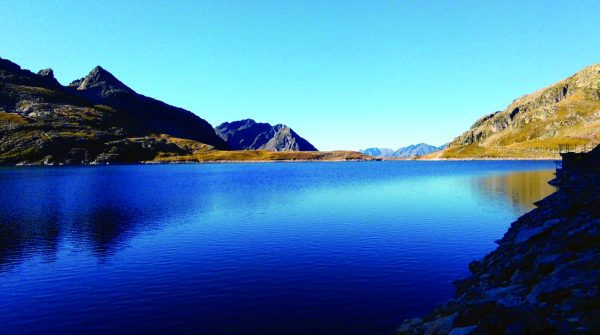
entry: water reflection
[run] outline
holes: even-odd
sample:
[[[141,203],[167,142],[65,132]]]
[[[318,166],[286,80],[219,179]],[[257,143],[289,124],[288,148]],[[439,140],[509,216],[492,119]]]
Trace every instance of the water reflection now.
[[[15,264],[34,254],[40,254],[47,260],[51,261],[55,259],[60,243],[60,229],[59,220],[49,215],[43,220],[32,217],[24,218],[20,220],[14,220],[10,217],[0,216],[0,271],[4,271],[8,265]]]
[[[554,192],[557,189],[547,183],[554,177],[554,170],[541,170],[539,171],[522,171],[507,173],[490,175],[475,179],[473,183],[473,188],[486,197],[490,198],[495,201],[508,201],[514,208],[517,213],[522,213],[535,207],[534,203]]]
[[[61,245],[69,244],[77,249],[90,252],[101,261],[126,246],[129,240],[137,234],[163,228],[164,224],[201,219],[205,212],[220,216],[250,208],[268,207],[270,203],[277,203],[285,208],[293,208],[303,192],[313,197],[326,191],[335,189],[341,166],[322,170],[319,175],[311,172],[304,174],[294,167],[282,166],[222,167],[130,167],[78,169],[17,169],[0,171],[0,182],[5,187],[0,196],[0,272],[39,254],[46,260],[54,260]],[[494,173],[469,176],[470,182],[463,184],[478,194],[494,201],[509,202],[517,215],[532,208],[534,202],[553,192],[554,188],[546,183],[553,177],[551,170]],[[358,189],[365,188],[365,177],[389,185],[400,180],[413,180],[424,175],[419,166],[412,172],[404,172],[391,165],[371,165],[373,171],[362,170],[345,181]],[[271,182],[274,170],[285,170],[286,183]],[[452,173],[439,175],[444,170],[432,165],[438,178],[449,180],[453,177]],[[464,169],[457,165],[457,172],[463,173]],[[170,169],[166,174],[160,169]],[[239,216],[246,213],[234,213]]]
[[[122,166],[105,168],[58,168],[0,169],[0,183],[3,189],[0,193],[0,271],[4,271],[34,256],[41,255],[45,261],[55,259],[60,248],[68,245],[76,250],[83,250],[93,253],[100,261],[124,247],[130,239],[140,233],[158,229],[165,222],[174,222],[170,218],[183,216],[192,211],[198,212],[210,207],[214,193],[210,191],[212,187],[207,179],[194,176],[177,177],[177,173],[171,173],[172,181],[165,182],[164,174],[160,171],[136,166]]]
[[[279,334],[293,328],[295,334],[341,334],[392,333],[402,319],[425,313],[452,294],[451,280],[461,276],[469,261],[490,251],[511,220],[552,189],[546,184],[551,172],[535,172],[550,165],[538,162],[411,162],[283,164],[226,164],[204,165],[0,169],[0,297],[0,333],[69,333],[104,334],[108,333],[251,334]]]

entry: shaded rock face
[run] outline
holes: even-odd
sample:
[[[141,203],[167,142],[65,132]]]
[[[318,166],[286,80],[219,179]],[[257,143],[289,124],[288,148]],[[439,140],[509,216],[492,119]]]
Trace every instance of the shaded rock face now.
[[[203,143],[211,145],[218,149],[228,149],[227,145],[214,131],[209,123],[187,110],[169,105],[163,102],[136,93],[101,67],[97,66],[84,78],[72,82],[69,86],[76,89],[77,94],[97,103],[112,107],[134,120],[137,127],[142,128],[143,133],[168,134],[175,137],[194,140]]]
[[[281,151],[318,151],[313,145],[293,131],[292,129],[285,125],[280,124],[273,126],[267,123],[258,123],[250,119],[232,122],[226,122],[220,125],[215,128],[217,134],[228,143],[231,149],[236,150],[258,150]]]
[[[39,70],[37,74],[49,85],[52,86],[60,86],[59,82],[55,79],[54,74],[52,69],[48,68],[46,69]]]
[[[69,87],[72,87],[79,91],[84,91],[88,97],[94,98],[116,96],[119,94],[131,94],[135,92],[120,81],[110,73],[101,67],[97,65],[86,77],[76,80],[69,84]]]
[[[482,117],[473,124],[470,129],[454,139],[443,154],[444,157],[461,157],[462,146],[477,146],[481,155],[497,157],[551,157],[558,144],[567,144],[575,148],[594,147],[600,140],[600,63],[583,69],[575,74],[548,87],[516,99],[505,109]],[[473,154],[473,150],[464,150],[465,157]]]
[[[457,288],[455,297],[424,318],[407,320],[398,330],[397,334],[600,334],[600,165],[592,165],[578,170],[565,171],[559,182],[560,190],[535,204],[539,207],[520,217],[498,243],[498,248],[481,260],[472,262],[469,266],[472,275],[454,283]],[[588,155],[600,160],[600,146]]]
[[[185,139],[207,144],[209,148],[227,149],[227,145],[215,132],[209,123],[190,112],[138,94],[100,67],[94,68],[89,75],[65,87],[57,82],[51,69],[44,69],[35,74],[7,60],[0,58],[0,164],[29,164],[72,163],[83,164],[95,162],[101,154],[118,151],[123,153],[110,156],[109,162],[129,162],[142,160],[161,153],[181,153],[180,149],[163,143],[169,137]],[[141,138],[146,138],[152,145],[138,146],[130,143],[139,143]]]

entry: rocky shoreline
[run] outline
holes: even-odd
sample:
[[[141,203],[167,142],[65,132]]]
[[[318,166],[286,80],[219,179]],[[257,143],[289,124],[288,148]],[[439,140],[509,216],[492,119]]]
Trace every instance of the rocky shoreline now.
[[[455,296],[425,317],[406,320],[397,331],[395,335],[434,335],[449,334],[453,335],[480,334],[600,334],[600,163],[600,146],[587,154],[573,154],[564,156],[562,175],[553,182],[560,188],[557,192],[536,203],[537,208],[517,219],[498,243],[497,249],[481,259],[468,265],[472,275],[464,279],[455,281],[456,291]]]

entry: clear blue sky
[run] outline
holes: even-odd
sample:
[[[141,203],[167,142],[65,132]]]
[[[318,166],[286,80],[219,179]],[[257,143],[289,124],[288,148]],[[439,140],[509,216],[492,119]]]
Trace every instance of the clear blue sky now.
[[[213,124],[245,118],[266,122],[287,124],[322,150],[339,149],[357,149],[374,146],[394,148],[420,142],[440,145],[467,129],[481,115],[502,109],[515,98],[558,81],[587,65],[600,62],[600,1],[464,1],[219,1],[1,1],[0,38],[0,55],[34,71],[52,66],[59,81],[64,84],[86,75],[95,65],[101,65],[138,92],[193,111]]]

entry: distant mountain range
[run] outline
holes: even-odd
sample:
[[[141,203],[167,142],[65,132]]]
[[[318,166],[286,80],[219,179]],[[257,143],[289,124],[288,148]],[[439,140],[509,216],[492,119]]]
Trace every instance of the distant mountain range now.
[[[241,121],[227,122],[223,123],[215,128],[217,135],[227,142],[230,148],[234,150],[258,150],[281,151],[318,151],[313,145],[293,131],[290,127],[280,124],[273,126],[267,123],[258,123],[251,119],[239,120]]]
[[[445,146],[438,147],[423,143],[418,143],[420,144],[410,145],[406,147],[402,147],[395,151],[391,149],[387,148],[368,148],[360,151],[360,152],[370,156],[376,157],[387,158],[405,158],[416,157],[425,155],[430,154],[442,150]]]
[[[600,142],[600,63],[585,68],[573,75],[550,86],[514,100],[506,109],[482,117],[473,124],[470,129],[454,139],[444,151],[434,154],[429,158],[554,158],[559,145],[568,145],[571,150],[580,150],[591,149]]]
[[[387,148],[380,148],[372,147],[374,148],[369,148],[361,150],[358,150],[362,153],[373,157],[392,157],[395,151],[393,149]]]

